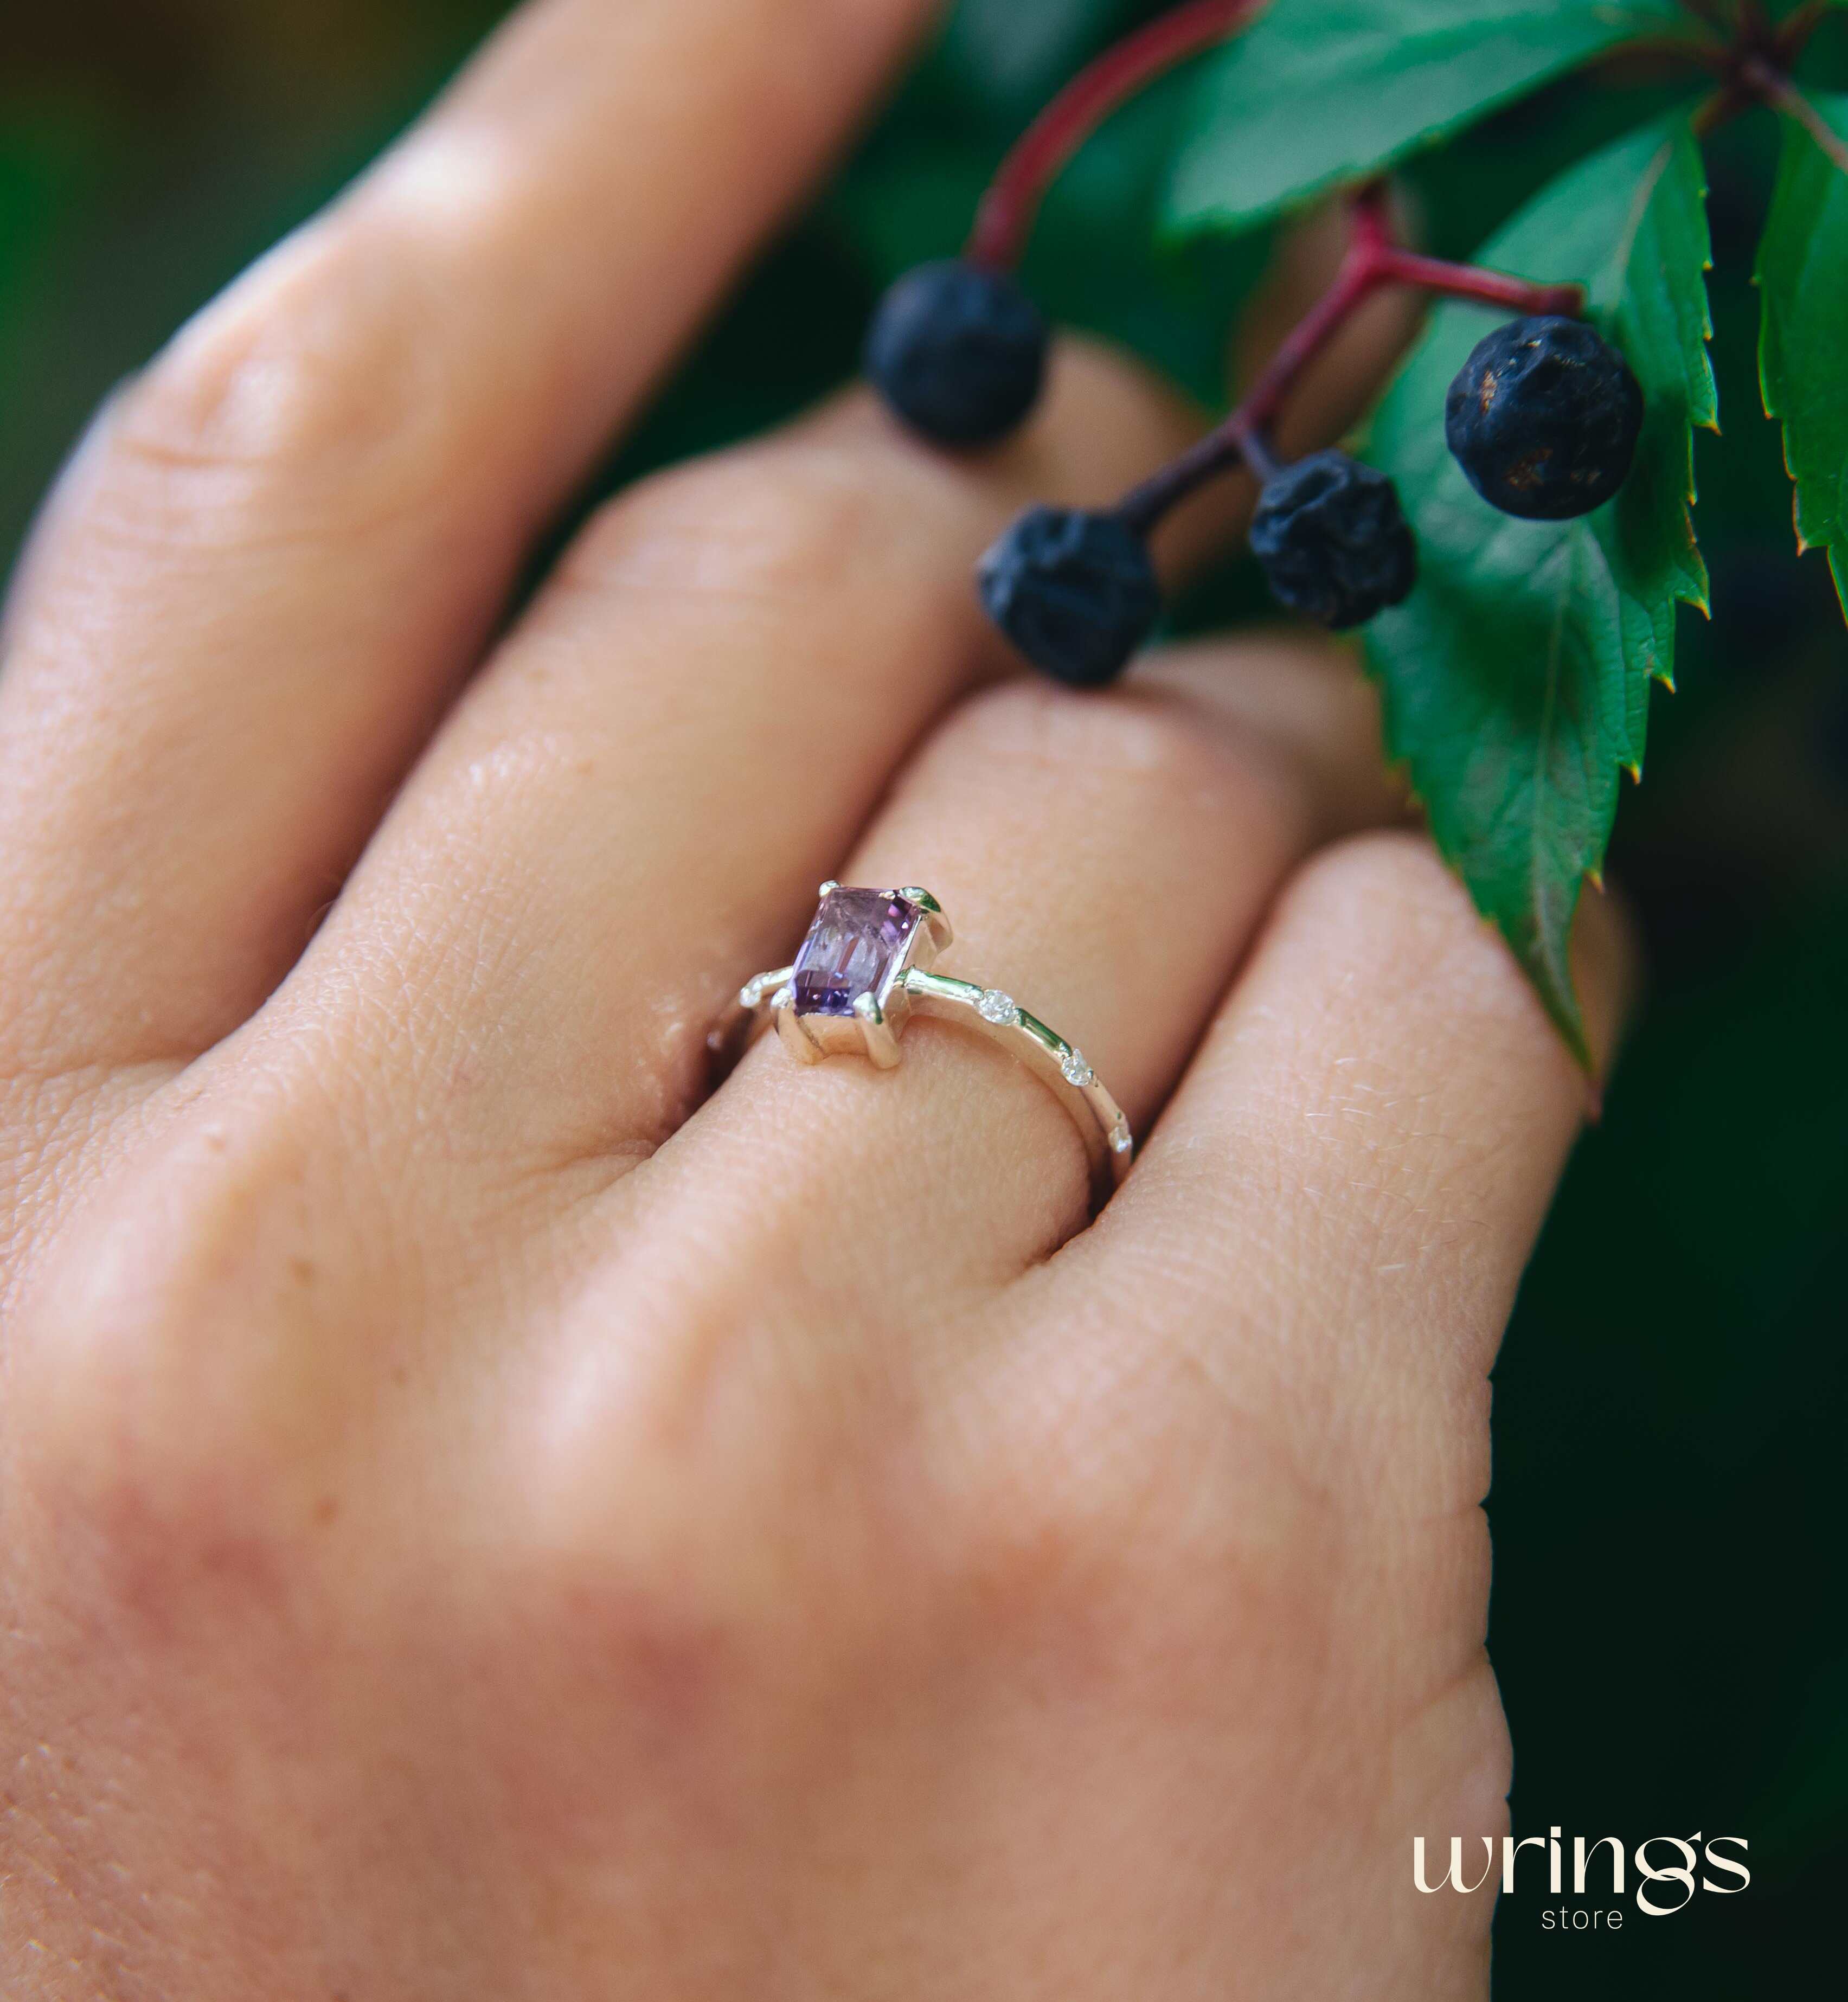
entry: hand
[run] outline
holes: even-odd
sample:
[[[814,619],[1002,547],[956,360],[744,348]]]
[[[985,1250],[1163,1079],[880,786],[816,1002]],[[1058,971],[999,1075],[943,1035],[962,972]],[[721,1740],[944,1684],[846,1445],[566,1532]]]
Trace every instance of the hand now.
[[[1104,697],[1006,678],[969,589],[973,557],[1025,499],[1106,497],[1177,448],[1191,420],[1128,363],[1066,343],[1047,408],[1006,454],[958,462],[911,445],[857,393],[777,436],[643,483],[596,518],[511,633],[489,636],[535,536],[755,246],[809,183],[923,23],[920,0],[555,0],[514,21],[444,104],[349,197],[257,267],[106,411],[54,496],[9,608],[0,727],[0,1216],[5,1218],[0,1967],[17,1997],[1457,1997],[1484,1992],[1488,1899],[1413,1891],[1410,1841],[1499,1829],[1508,1754],[1485,1653],[1487,1369],[1585,1093],[1514,966],[1420,837],[1392,831],[1372,706],[1348,657],[1282,637],[1170,653]],[[704,1029],[744,975],[786,960],[828,877],[928,884],[958,925],[946,966],[1003,986],[1082,1042],[1149,1143],[1129,1182],[1088,1230],[1083,1153],[1051,1096],[985,1043],[920,1023],[897,1070],[793,1065],[772,1038],[707,1097]],[[1621,953],[1595,912],[1582,979],[1608,1034]],[[1196,514],[1165,553],[1179,563],[1225,527]]]

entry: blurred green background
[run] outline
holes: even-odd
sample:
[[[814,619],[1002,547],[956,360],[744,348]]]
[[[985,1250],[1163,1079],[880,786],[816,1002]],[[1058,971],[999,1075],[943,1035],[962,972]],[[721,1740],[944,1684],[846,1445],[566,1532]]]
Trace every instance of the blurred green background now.
[[[1679,695],[1657,699],[1648,782],[1626,797],[1612,870],[1637,906],[1650,949],[1651,991],[1601,1125],[1581,1146],[1532,1269],[1497,1375],[1493,1649],[1515,1734],[1517,1830],[1749,1836],[1752,1889],[1609,1935],[1543,1933],[1537,1892],[1505,1902],[1498,1923],[1496,1997],[1780,1997],[1836,1959],[1833,1919],[1848,1859],[1848,1629],[1841,1563],[1848,1243],[1848,645],[1821,558],[1796,558],[1777,438],[1756,403],[1751,261],[1776,136],[1750,123],[1727,131],[1712,152],[1716,352],[1725,433],[1700,441],[1699,528],[1714,577],[1714,619],[1684,617]],[[0,552],[9,561],[60,458],[97,400],[241,265],[332,192],[416,110],[504,9],[485,0],[78,0],[58,9],[9,9],[0,95]],[[955,247],[989,166],[1039,102],[1094,46],[1149,8],[1131,0],[962,0],[943,37],[840,178],[759,267],[599,484],[769,423],[851,371],[869,302],[892,270]],[[1050,204],[1028,270],[1052,309],[1133,343],[1210,399],[1229,316],[1260,264],[1261,244],[1170,258],[1152,249],[1153,193],[1190,85],[1167,83],[1086,150]],[[1498,120],[1414,175],[1434,246],[1463,255],[1554,167],[1660,92],[1645,74],[1567,83]],[[1248,616],[1262,601],[1236,562],[1183,612],[1182,624]],[[1848,71],[1839,37],[1815,61]]]

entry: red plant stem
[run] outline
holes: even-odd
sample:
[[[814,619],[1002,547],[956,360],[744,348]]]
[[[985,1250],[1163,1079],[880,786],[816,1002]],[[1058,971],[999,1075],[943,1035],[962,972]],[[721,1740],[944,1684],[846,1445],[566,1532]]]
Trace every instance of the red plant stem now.
[[[1391,240],[1384,183],[1374,183],[1353,197],[1349,244],[1330,288],[1281,344],[1240,403],[1222,424],[1125,497],[1117,511],[1130,526],[1145,533],[1181,499],[1242,460],[1266,480],[1278,469],[1267,441],[1283,403],[1311,362],[1371,293],[1389,284],[1405,284],[1435,295],[1508,308],[1522,313],[1575,315],[1583,309],[1583,288],[1574,284],[1543,284],[1408,252]]]
[[[1460,266],[1395,249],[1381,261],[1385,280],[1408,284],[1441,296],[1512,309],[1525,314],[1550,314],[1575,316],[1583,310],[1583,288],[1575,284],[1543,284],[1472,266]]]
[[[1794,118],[1808,129],[1819,147],[1838,167],[1848,173],[1848,148],[1789,75],[1789,65],[1801,51],[1804,41],[1838,0],[1830,0],[1830,7],[1801,10],[1789,17],[1782,32],[1763,48],[1745,40],[1725,51],[1722,86],[1698,106],[1690,122],[1696,137],[1703,138],[1752,106],[1764,106]]]
[[[1054,179],[1093,131],[1114,110],[1180,62],[1225,40],[1263,5],[1263,0],[1188,0],[1111,47],[1070,82],[1041,112],[1004,159],[980,204],[964,254],[968,261],[990,268],[1010,269],[1018,263],[1041,201]]]
[[[1800,55],[1818,28],[1839,4],[1839,0],[1808,0],[1808,4],[1800,7],[1788,16],[1777,32],[1773,51],[1775,61],[1787,67]]]
[[[1616,44],[1593,60],[1593,67],[1610,67],[1622,62],[1634,63],[1639,58],[1691,64],[1718,77],[1730,75],[1734,61],[1731,46],[1714,41],[1665,35],[1637,38]]]
[[[1816,145],[1839,169],[1848,173],[1848,145],[1828,123],[1808,97],[1778,70],[1756,58],[1749,58],[1742,68],[1742,81],[1759,100],[1788,115],[1804,127]]]
[[[1690,117],[1690,127],[1696,138],[1702,140],[1757,101],[1750,90],[1735,82],[1710,94],[1697,106]]]

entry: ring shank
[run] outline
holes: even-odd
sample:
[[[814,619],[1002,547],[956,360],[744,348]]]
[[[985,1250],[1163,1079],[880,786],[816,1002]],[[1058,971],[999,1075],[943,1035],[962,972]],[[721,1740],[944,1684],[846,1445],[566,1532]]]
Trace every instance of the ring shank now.
[[[1128,1174],[1135,1146],[1126,1114],[1076,1050],[1041,1020],[1011,1003],[999,1017],[984,1011],[984,1000],[1003,999],[978,984],[912,968],[904,972],[901,981],[911,1013],[932,1017],[984,1035],[1033,1073],[1064,1106],[1084,1144],[1092,1177],[1094,1208],[1099,1208]],[[786,996],[793,969],[786,967],[757,975],[741,989],[708,1034],[708,1049],[717,1076],[730,1069],[751,1041],[790,1004]]]
[[[1025,1010],[1016,1010],[1013,1021],[992,1021],[980,1011],[985,990],[976,983],[912,970],[904,977],[914,1012],[976,1031],[996,1043],[1041,1081],[1063,1104],[1084,1142],[1099,1205],[1126,1177],[1133,1157],[1133,1143],[1126,1114],[1072,1047]],[[1085,1081],[1079,1084],[1067,1074],[1066,1065],[1077,1058]]]

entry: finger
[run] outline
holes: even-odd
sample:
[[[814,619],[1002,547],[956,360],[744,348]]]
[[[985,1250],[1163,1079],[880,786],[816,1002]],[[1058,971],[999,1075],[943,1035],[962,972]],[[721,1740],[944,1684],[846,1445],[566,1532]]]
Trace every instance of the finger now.
[[[1104,698],[1016,683],[975,697],[947,720],[912,769],[843,875],[849,882],[915,882],[936,893],[957,931],[940,970],[999,989],[1081,1048],[1136,1125],[1147,1118],[1179,1071],[1279,878],[1329,825],[1392,806],[1378,769],[1376,717],[1371,696],[1343,655],[1281,638],[1190,652]],[[626,1194],[633,1203],[697,1202],[783,1271],[821,1226],[832,1245],[826,1284],[849,1325],[854,1295],[885,1292],[886,1317],[1011,1277],[1083,1222],[1089,1194],[1086,1154],[1063,1104],[1002,1050],[959,1027],[918,1019],[906,1030],[899,1066],[885,1072],[853,1058],[805,1067],[768,1038]],[[1274,682],[1287,672],[1299,683],[1295,706],[1285,714],[1273,700]],[[1356,792],[1337,797],[1327,775],[1339,767],[1360,776]],[[1346,746],[1341,755],[1304,752],[1309,738]]]
[[[372,941],[392,937],[392,978],[427,996],[430,1035],[456,1034],[455,1059],[431,1067],[445,1093],[485,1021],[507,1048],[469,1111],[486,1129],[514,1130],[567,1153],[651,1144],[675,1125],[704,1086],[704,1028],[721,996],[802,923],[815,881],[834,871],[905,749],[955,691],[1012,663],[977,615],[970,566],[1008,515],[1027,500],[1107,501],[1191,438],[1197,420],[1135,368],[1084,344],[1061,343],[1044,408],[1009,448],[977,462],[947,459],[901,437],[864,396],[850,398],[765,448],[725,455],[656,481],[607,509],[448,726],[367,861],[300,996],[368,992],[347,969],[381,962]],[[1295,418],[1306,434],[1344,420],[1360,379],[1383,368],[1405,328],[1399,312],[1366,319],[1303,392]],[[1156,553],[1178,574],[1236,532],[1250,500],[1236,480],[1201,494],[1163,528]],[[1269,299],[1299,309],[1325,281],[1326,245],[1290,257]],[[465,955],[451,949],[459,934],[483,944]]]
[[[1,1018],[35,1066],[190,1054],[248,1013],[290,962],[498,608],[526,544],[754,245],[813,176],[928,10],[914,0],[553,0],[521,13],[438,108],[345,200],[260,264],[103,414],[44,522],[11,610],[0,707]]]
[[[1344,1801],[1361,1802],[1351,1876],[1401,1897],[1407,1836],[1499,1833],[1508,1781],[1507,1733],[1484,1645],[1489,1583],[1487,1371],[1536,1234],[1588,1100],[1585,1083],[1509,955],[1421,835],[1368,834],[1323,851],[1284,891],[1242,976],[1103,1222],[1012,1292],[978,1387],[982,1408],[1043,1410],[1063,1468],[1104,1514],[1131,1496],[1138,1522],[1180,1520],[1192,1576],[1275,1578],[1265,1617],[1298,1643],[1287,1704],[1268,1726],[1297,1757],[1307,1742]],[[1489,1912],[1480,1900],[1431,1899],[1393,1932],[1393,1965],[1421,1969],[1428,1992],[1479,1992]],[[1581,926],[1576,967],[1596,1049],[1606,1062],[1629,980],[1627,947],[1607,904],[1591,898]]]
[[[1101,1285],[1123,1305],[1159,1270],[1168,1272],[1167,1310],[1180,1340],[1241,1397],[1296,1415],[1299,1447],[1314,1477],[1379,1495],[1393,1491],[1403,1442],[1467,1441],[1461,1460],[1435,1452],[1414,1456],[1420,1509],[1473,1508],[1487,1482],[1477,1430],[1448,1420],[1480,1409],[1487,1372],[1544,1213],[1590,1100],[1588,1084],[1515,962],[1421,835],[1376,834],[1337,846],[1308,865],[1285,891],[1258,947],[1122,1195],[1109,1241],[1079,1247],[1065,1285]],[[1606,1062],[1630,978],[1626,937],[1607,900],[1588,892],[1574,958],[1594,1047]]]
[[[564,1156],[654,1144],[706,1090],[706,1027],[723,999],[805,923],[818,880],[835,873],[904,754],[961,687],[1009,666],[971,588],[976,556],[1028,497],[1095,500],[1118,492],[1191,435],[1191,415],[1140,370],[1093,349],[1062,344],[1044,409],[1013,446],[978,461],[950,459],[912,444],[860,392],[767,441],[672,471],[619,499],[594,524],[426,755],[278,1008],[278,1021],[349,1019],[357,1037],[390,1033],[377,984],[414,996],[427,1071],[412,1101],[395,1066],[375,1066],[406,1116],[424,1117],[430,1090],[473,1131]]]
[[[720,456],[652,483],[606,510],[443,733],[352,887],[296,1003],[360,1009],[375,1031],[390,1015],[368,1005],[367,966],[418,995],[426,1038],[455,1040],[427,1069],[452,1117],[465,1111],[482,1132],[567,1156],[647,1147],[672,1128],[705,1086],[704,1029],[721,996],[804,921],[814,881],[835,870],[905,749],[957,689],[1013,663],[977,614],[971,564],[1006,517],[1027,500],[1107,501],[1191,439],[1198,420],[1138,370],[1083,343],[1061,343],[1044,406],[1009,448],[978,461],[948,459],[901,436],[864,396],[849,398],[764,448]],[[1237,530],[1248,499],[1235,481],[1198,496],[1157,538],[1164,567],[1178,574]],[[1301,420],[1311,427],[1387,351],[1375,324],[1304,396]],[[1285,296],[1308,297],[1322,281],[1313,258],[1297,258],[1281,281]],[[484,1027],[504,1046],[490,1073],[472,1060]],[[459,1072],[472,1080],[465,1109],[452,1096]]]

